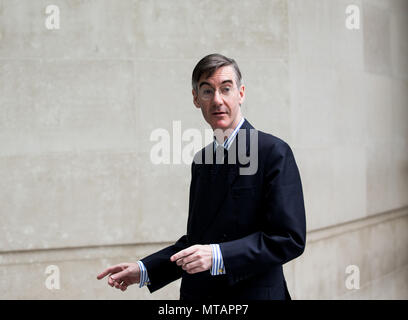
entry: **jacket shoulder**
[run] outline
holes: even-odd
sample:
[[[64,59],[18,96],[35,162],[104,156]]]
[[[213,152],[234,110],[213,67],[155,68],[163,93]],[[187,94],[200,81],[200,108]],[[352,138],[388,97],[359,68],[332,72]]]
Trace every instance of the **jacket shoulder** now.
[[[288,143],[282,139],[278,137],[268,133],[266,133],[262,131],[258,131],[258,143],[259,151],[263,153],[268,153],[272,152],[276,154],[278,154],[285,155],[288,151],[292,151]]]

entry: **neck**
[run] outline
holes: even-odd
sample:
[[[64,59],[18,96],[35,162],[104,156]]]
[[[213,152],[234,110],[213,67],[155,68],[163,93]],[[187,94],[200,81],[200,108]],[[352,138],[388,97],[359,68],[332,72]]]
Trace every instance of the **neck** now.
[[[238,119],[231,125],[231,127],[224,130],[219,128],[214,129],[214,136],[219,144],[221,144],[227,140],[231,135],[234,131],[243,118],[242,115],[240,115],[236,118]]]

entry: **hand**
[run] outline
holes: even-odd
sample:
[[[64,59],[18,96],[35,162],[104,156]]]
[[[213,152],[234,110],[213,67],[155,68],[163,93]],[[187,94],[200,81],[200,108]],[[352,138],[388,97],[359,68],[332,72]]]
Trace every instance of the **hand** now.
[[[99,280],[103,278],[109,274],[108,283],[111,287],[115,286],[115,288],[125,291],[129,285],[140,282],[140,269],[138,263],[120,263],[120,264],[112,266],[106,269],[96,277]]]
[[[187,273],[192,274],[205,271],[211,269],[212,265],[212,250],[211,245],[194,245],[192,246],[180,251],[169,258],[172,262],[177,261],[176,264],[182,267]]]

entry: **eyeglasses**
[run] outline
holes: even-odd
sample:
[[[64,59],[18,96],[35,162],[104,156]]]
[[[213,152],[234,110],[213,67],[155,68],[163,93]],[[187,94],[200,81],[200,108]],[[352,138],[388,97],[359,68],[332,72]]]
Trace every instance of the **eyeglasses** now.
[[[212,100],[214,97],[215,93],[215,89],[205,85],[206,86],[202,86],[199,90],[199,97],[203,100]],[[231,96],[233,92],[233,86],[229,85],[227,86],[223,86],[217,89],[218,93],[225,98],[227,98]]]

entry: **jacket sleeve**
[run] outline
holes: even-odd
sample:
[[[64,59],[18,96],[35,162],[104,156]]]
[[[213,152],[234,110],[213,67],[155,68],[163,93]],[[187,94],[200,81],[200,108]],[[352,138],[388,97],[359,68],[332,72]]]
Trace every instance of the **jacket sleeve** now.
[[[286,143],[281,141],[270,148],[265,160],[264,177],[263,209],[261,225],[262,229],[243,238],[219,244],[220,246],[227,275],[231,284],[266,271],[273,266],[282,265],[302,254],[305,248],[306,236],[306,224],[303,194],[300,176],[292,151]]]
[[[175,244],[161,250],[146,257],[141,260],[145,266],[149,277],[150,283],[147,287],[151,293],[180,278],[182,274],[182,269],[173,262],[170,261],[170,257],[174,254],[188,247],[187,242],[187,236],[183,235]]]

